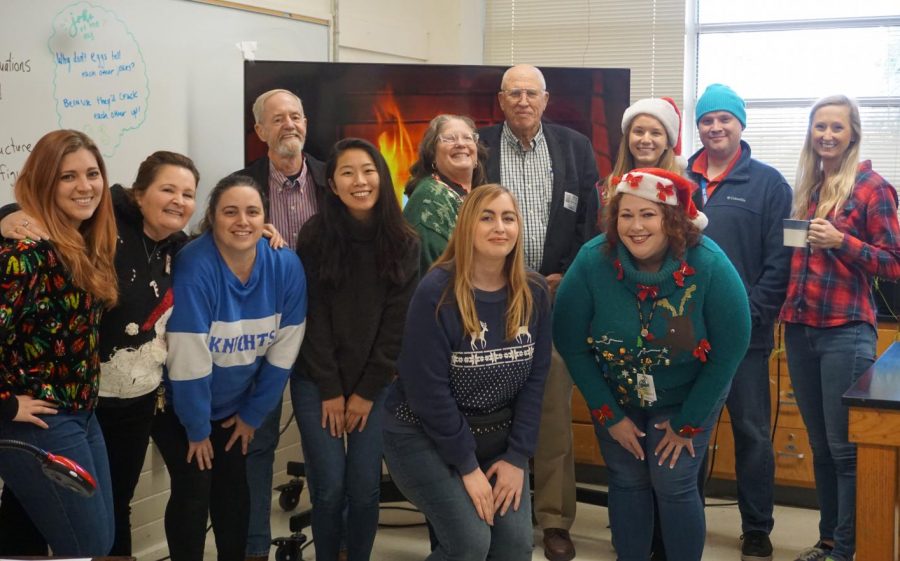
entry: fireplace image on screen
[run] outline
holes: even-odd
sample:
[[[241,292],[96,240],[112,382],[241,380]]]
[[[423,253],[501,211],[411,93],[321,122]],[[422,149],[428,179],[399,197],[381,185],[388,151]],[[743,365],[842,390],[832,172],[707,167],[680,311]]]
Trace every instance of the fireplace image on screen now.
[[[504,118],[496,99],[505,67],[482,66],[404,65],[356,63],[282,62],[254,61],[244,65],[245,164],[265,155],[266,147],[255,134],[251,106],[256,97],[267,90],[278,88],[290,90],[301,97],[308,120],[308,129],[305,150],[323,161],[337,139],[354,136],[369,140],[377,146],[388,162],[399,197],[409,176],[409,168],[416,159],[418,144],[431,119],[441,113],[468,115],[481,127],[501,122]],[[609,174],[621,136],[621,117],[629,103],[630,71],[626,69],[605,69],[541,67],[551,97],[543,120],[567,126],[584,134],[591,140],[601,177]]]

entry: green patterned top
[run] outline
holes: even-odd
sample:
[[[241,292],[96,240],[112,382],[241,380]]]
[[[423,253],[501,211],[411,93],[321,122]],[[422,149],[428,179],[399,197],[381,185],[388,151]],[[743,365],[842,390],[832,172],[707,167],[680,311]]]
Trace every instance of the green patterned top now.
[[[0,399],[9,398],[12,394],[27,395],[58,404],[61,410],[93,409],[97,398],[100,364],[98,348],[98,330],[102,312],[102,302],[85,291],[74,286],[71,277],[50,242],[26,240],[20,241],[7,240],[0,245]]]
[[[420,264],[420,274],[427,272],[431,265],[444,251],[455,226],[458,212],[463,199],[452,188],[434,175],[419,181],[403,210],[404,217],[419,234],[421,243]]]

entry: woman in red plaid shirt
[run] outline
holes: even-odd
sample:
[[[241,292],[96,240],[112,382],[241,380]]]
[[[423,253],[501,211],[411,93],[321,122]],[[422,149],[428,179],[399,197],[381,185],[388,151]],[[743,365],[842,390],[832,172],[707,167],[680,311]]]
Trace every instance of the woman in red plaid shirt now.
[[[798,555],[798,561],[826,559],[851,561],[855,550],[856,446],[848,441],[848,408],[841,403],[841,395],[875,360],[876,337],[876,307],[872,287],[873,277],[900,279],[900,230],[898,226],[896,189],[873,170],[869,161],[859,162],[862,131],[857,103],[842,95],[823,98],[813,106],[798,168],[793,218],[810,221],[807,247],[794,249],[786,300],[782,310],[788,363],[799,409],[807,428],[813,452],[817,495],[820,506],[819,543]]]

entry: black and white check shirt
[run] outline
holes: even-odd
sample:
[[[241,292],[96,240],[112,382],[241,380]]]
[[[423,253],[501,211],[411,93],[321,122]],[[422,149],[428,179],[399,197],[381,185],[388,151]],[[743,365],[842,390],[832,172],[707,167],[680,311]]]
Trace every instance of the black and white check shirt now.
[[[525,150],[505,122],[501,134],[500,174],[501,184],[509,188],[518,201],[523,217],[523,236],[526,265],[535,270],[540,270],[542,261],[553,188],[553,172],[551,159],[542,125],[528,148]]]

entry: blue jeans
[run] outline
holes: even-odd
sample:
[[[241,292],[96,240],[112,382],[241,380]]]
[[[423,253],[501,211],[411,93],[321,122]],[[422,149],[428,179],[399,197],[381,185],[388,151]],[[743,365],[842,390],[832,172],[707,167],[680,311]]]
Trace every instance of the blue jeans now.
[[[813,463],[820,514],[819,532],[822,539],[834,539],[834,556],[838,559],[852,559],[855,551],[856,470],[857,447],[848,441],[848,426],[849,408],[842,403],[842,395],[863,372],[874,363],[877,334],[873,326],[861,321],[831,328],[815,328],[797,324],[785,324],[785,339],[788,364],[798,406],[807,430],[813,454]]]
[[[663,466],[658,466],[653,452],[665,433],[653,425],[669,419],[678,412],[679,406],[647,410],[630,408],[626,409],[627,415],[646,436],[640,440],[645,453],[645,461],[640,461],[613,439],[607,428],[595,422],[595,429],[601,452],[609,471],[608,505],[611,529],[619,561],[645,561],[650,557],[654,520],[653,496],[656,496],[667,558],[682,561],[700,561],[704,547],[706,527],[703,503],[697,488],[698,474],[702,466],[712,426],[717,418],[725,397],[722,396],[709,417],[703,424],[702,431],[693,438],[694,458],[684,449],[674,468],[670,469],[668,459]]]
[[[310,379],[294,375],[291,379],[291,396],[295,415],[298,423],[313,511],[311,524],[317,560],[336,561],[342,543],[346,545],[349,561],[365,561],[370,557],[378,524],[383,440],[382,430],[386,389],[382,390],[375,399],[364,431],[355,430],[345,437],[333,438],[328,429],[321,428],[322,402],[318,388]]]
[[[58,412],[60,413],[41,417],[50,427],[46,430],[30,423],[13,422],[0,424],[0,438],[18,440],[32,444],[49,452],[70,458],[92,474],[97,484],[97,490],[92,497],[85,497],[50,482],[31,455],[17,450],[0,450],[0,477],[10,487],[48,543],[56,556],[85,557],[98,557],[107,555],[113,543],[114,535],[114,521],[112,491],[106,449],[99,423],[92,411]]]
[[[736,371],[726,403],[730,415],[735,445],[735,465],[738,495],[738,503],[742,521],[742,532],[759,531],[770,533],[774,525],[773,511],[774,505],[774,456],[771,438],[771,409],[768,364],[771,349],[749,349]]]
[[[433,526],[439,544],[426,559],[430,561],[448,560],[459,561],[528,561],[532,559],[533,537],[531,521],[531,499],[528,487],[529,475],[526,467],[520,505],[517,511],[510,508],[505,516],[495,515],[493,528],[480,519],[458,473],[443,461],[430,438],[421,430],[411,433],[385,432],[385,460],[392,478],[406,498],[422,512]],[[482,470],[487,470],[490,465],[482,465]]]
[[[280,423],[283,400],[279,399],[276,407],[264,420],[262,425],[255,431],[254,438],[249,445],[246,460],[247,482],[250,495],[250,508],[246,552],[246,556],[268,556],[271,545],[271,513],[274,458],[280,435]]]

